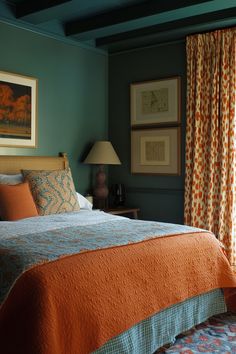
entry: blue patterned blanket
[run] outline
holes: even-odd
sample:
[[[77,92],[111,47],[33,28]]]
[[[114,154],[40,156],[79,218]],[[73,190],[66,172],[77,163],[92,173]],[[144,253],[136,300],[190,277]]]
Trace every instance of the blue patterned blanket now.
[[[4,300],[17,278],[26,270],[40,263],[53,261],[65,256],[74,254],[85,251],[105,248],[115,246],[120,246],[140,242],[144,240],[156,237],[161,237],[173,235],[199,232],[204,231],[199,229],[181,225],[168,224],[148,221],[133,220],[121,217],[104,216],[104,213],[100,212],[101,218],[101,223],[98,216],[97,222],[91,224],[85,225],[78,218],[78,223],[75,222],[76,214],[72,214],[73,226],[69,226],[70,215],[66,216],[66,223],[58,225],[58,216],[55,216],[56,223],[51,222],[45,231],[45,224],[49,217],[25,219],[25,221],[11,223],[0,223],[0,262],[1,266],[0,283],[0,303]],[[29,233],[29,224],[32,231]],[[88,212],[92,216],[94,212]],[[26,232],[23,232],[25,226]],[[14,228],[11,227],[14,223]],[[40,226],[42,226],[43,232]]]

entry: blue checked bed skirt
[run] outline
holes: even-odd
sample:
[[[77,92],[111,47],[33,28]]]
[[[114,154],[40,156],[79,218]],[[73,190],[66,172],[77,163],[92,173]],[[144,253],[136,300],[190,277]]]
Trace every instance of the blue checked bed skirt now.
[[[165,344],[174,342],[176,336],[181,333],[204,321],[214,315],[225,312],[227,311],[222,290],[217,289],[207,293],[197,296],[180,303],[174,305],[156,314],[132,327],[131,329],[114,338],[109,341],[99,349],[92,353],[94,354],[152,354],[159,348]]]

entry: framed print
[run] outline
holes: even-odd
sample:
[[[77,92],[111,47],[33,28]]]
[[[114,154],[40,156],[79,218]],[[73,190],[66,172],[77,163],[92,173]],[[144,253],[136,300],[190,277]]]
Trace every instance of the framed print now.
[[[36,147],[37,121],[37,79],[5,72],[0,72],[0,146],[17,147],[27,147],[32,148]]]
[[[176,77],[172,78],[131,84],[130,90],[131,100],[131,126],[154,125],[176,123],[180,123],[180,77]]]
[[[148,174],[180,175],[180,127],[171,127],[167,128],[152,129],[132,130],[131,132],[131,173]]]

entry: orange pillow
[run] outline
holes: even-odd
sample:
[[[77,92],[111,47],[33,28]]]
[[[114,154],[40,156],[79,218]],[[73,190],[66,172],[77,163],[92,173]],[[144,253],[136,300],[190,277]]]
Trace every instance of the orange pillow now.
[[[32,196],[30,190],[28,183],[23,183],[15,185],[6,185],[0,184],[0,219],[7,221],[14,221],[20,219],[29,217],[38,216],[38,212],[36,207]]]

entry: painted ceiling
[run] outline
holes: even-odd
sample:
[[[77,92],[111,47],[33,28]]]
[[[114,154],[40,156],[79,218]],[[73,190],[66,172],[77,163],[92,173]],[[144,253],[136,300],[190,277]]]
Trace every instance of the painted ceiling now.
[[[188,34],[236,25],[236,0],[151,0],[147,1],[141,0],[38,0],[0,0],[0,21],[62,40],[90,48],[94,48],[112,53],[174,40],[182,39]]]

